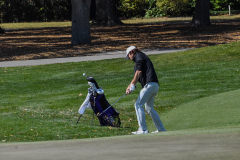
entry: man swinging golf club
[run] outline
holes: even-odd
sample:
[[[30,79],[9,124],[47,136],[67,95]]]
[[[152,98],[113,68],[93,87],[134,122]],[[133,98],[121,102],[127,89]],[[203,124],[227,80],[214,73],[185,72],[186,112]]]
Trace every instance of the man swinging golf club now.
[[[154,101],[159,89],[158,79],[155,70],[151,61],[146,54],[142,53],[138,48],[134,46],[127,47],[125,59],[129,59],[135,62],[134,70],[135,74],[130,84],[127,88],[126,90],[126,94],[130,94],[131,92],[135,90],[135,86],[138,81],[141,83],[142,89],[140,92],[139,96],[135,104],[135,108],[139,127],[138,131],[132,132],[134,134],[143,134],[148,133],[145,117],[145,114],[143,106],[145,103],[145,109],[147,112],[151,117],[153,121],[155,126],[157,129],[154,133],[165,131],[166,131],[160,118],[158,114],[154,109]]]

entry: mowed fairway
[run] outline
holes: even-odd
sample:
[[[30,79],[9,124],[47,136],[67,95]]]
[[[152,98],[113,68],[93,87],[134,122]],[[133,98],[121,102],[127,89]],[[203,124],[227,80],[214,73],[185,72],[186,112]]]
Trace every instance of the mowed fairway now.
[[[101,160],[108,160],[115,159],[113,160],[127,159],[131,160],[148,159],[153,160],[157,159],[168,160],[184,160],[188,159],[201,160],[225,160],[229,159],[234,160],[239,160],[240,155],[239,151],[240,147],[239,145],[240,137],[240,133],[219,133],[217,134],[209,134],[187,135],[175,135],[161,136],[161,134],[148,134],[137,136],[123,136],[111,138],[102,138],[79,140],[58,141],[52,142],[51,141],[45,142],[19,143],[0,145],[1,150],[0,155],[0,159],[15,160],[17,159],[22,160],[64,160],[68,159],[75,160],[83,159],[94,160],[96,159]]]

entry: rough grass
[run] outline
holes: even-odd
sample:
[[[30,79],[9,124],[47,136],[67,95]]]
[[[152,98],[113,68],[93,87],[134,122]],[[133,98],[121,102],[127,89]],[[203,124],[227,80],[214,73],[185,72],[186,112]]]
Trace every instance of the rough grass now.
[[[140,88],[139,83],[136,91],[132,95],[126,96],[114,106],[120,113],[122,124],[120,128],[104,127],[99,126],[99,123],[95,116],[93,127],[91,126],[92,110],[87,110],[78,125],[75,124],[79,115],[77,112],[79,107],[84,100],[87,93],[88,86],[85,77],[81,73],[85,73],[89,76],[93,76],[104,90],[108,101],[112,103],[124,94],[126,88],[133,76],[133,63],[122,59],[114,59],[91,62],[86,62],[59,64],[27,67],[0,68],[0,93],[1,97],[0,106],[1,122],[0,132],[1,142],[57,140],[87,138],[123,135],[127,135],[138,128],[134,107],[134,103],[138,95]],[[166,129],[172,131],[178,131],[192,129],[197,130],[203,128],[207,123],[208,129],[219,127],[228,127],[232,128],[239,125],[239,120],[233,122],[232,114],[226,114],[225,123],[216,125],[211,116],[207,115],[201,119],[201,123],[197,123],[201,116],[194,116],[191,110],[196,111],[201,106],[193,106],[190,111],[187,106],[190,102],[195,103],[203,98],[240,89],[239,57],[239,42],[234,43],[203,48],[181,52],[150,56],[156,69],[160,83],[160,91],[156,98],[155,107],[160,114]],[[219,110],[218,106],[211,105],[211,109],[207,108],[201,111],[218,110],[217,114],[212,113],[217,121],[221,122],[217,115],[224,115],[225,109]],[[186,123],[186,117],[181,115],[171,119],[173,113],[182,115],[181,114],[188,110],[189,120],[196,123]],[[149,116],[147,116],[147,122],[150,131],[155,130]],[[181,109],[186,107],[186,111]],[[185,124],[178,124],[182,122]]]

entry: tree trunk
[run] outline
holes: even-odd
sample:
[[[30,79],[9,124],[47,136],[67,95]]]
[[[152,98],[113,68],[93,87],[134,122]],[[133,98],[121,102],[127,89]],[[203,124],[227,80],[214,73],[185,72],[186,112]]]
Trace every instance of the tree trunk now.
[[[94,18],[93,23],[98,24],[103,24],[114,25],[123,24],[119,18],[117,14],[117,11],[116,0],[95,0],[96,4],[96,11],[95,20]]]
[[[106,4],[108,4],[108,2],[105,2],[109,0],[96,0],[96,14],[95,18],[94,23],[101,24],[106,24],[108,20],[107,10],[107,6]]]
[[[4,31],[0,26],[0,34],[5,33]]]
[[[111,25],[119,24],[123,24],[118,17],[117,14],[116,0],[108,0],[108,7],[107,11],[108,17],[108,25],[112,26]]]
[[[195,13],[193,17],[191,25],[194,27],[204,27],[209,26],[211,25],[210,20],[210,0],[196,0]]]
[[[90,7],[90,20],[94,20],[96,17],[96,0],[91,0]]]
[[[90,26],[90,22],[89,24],[90,18],[90,2],[92,1],[86,0],[71,0],[72,4],[72,39],[71,43],[74,45],[84,44],[88,44],[91,43]]]

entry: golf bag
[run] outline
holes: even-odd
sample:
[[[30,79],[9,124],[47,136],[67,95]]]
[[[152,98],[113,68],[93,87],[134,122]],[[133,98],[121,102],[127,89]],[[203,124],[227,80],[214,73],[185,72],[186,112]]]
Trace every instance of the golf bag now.
[[[109,103],[106,99],[104,92],[98,85],[94,78],[90,77],[87,78],[88,83],[90,86],[90,88],[88,88],[88,94],[85,100],[81,106],[78,112],[80,113],[80,116],[78,120],[78,122],[80,118],[84,112],[86,108],[91,108],[96,116],[98,117],[101,126],[107,126],[120,127],[121,123],[119,116],[119,112],[112,106]]]

